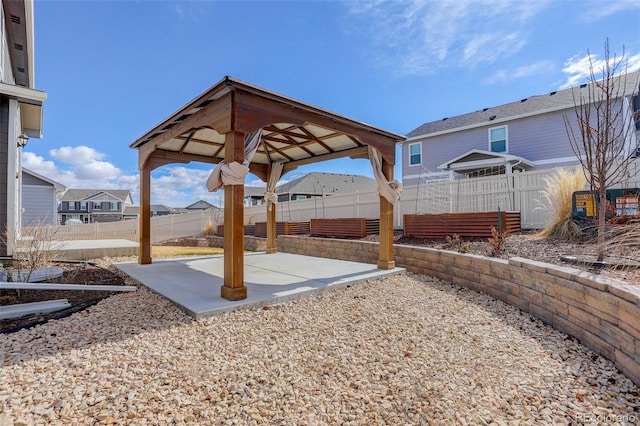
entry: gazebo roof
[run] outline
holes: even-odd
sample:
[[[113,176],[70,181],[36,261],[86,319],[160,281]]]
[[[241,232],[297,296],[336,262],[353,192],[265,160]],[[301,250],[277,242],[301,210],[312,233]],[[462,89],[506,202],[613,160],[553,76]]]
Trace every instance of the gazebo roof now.
[[[367,145],[377,148],[390,164],[395,164],[395,143],[406,139],[404,137],[264,89],[227,76],[146,133],[129,146],[139,150],[140,167],[152,158],[157,165],[192,161],[217,163],[225,158],[225,134],[234,131],[247,134],[263,127],[261,142],[251,164],[251,172],[265,180],[267,166],[274,162],[284,163],[285,173],[302,165],[341,157],[368,158]]]

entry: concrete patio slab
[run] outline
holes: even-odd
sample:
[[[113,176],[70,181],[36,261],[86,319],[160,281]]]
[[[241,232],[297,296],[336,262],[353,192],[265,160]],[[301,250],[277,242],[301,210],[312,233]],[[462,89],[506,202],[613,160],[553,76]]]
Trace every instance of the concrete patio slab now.
[[[223,255],[211,256],[155,260],[151,265],[141,265],[131,262],[113,265],[142,284],[170,300],[195,319],[199,319],[226,312],[275,304],[372,279],[393,275],[406,271],[402,268],[387,270],[378,269],[376,265],[282,253],[271,254],[259,253],[249,253],[244,256],[245,267],[244,272],[248,295],[247,299],[233,302],[221,298],[220,289],[223,284]]]

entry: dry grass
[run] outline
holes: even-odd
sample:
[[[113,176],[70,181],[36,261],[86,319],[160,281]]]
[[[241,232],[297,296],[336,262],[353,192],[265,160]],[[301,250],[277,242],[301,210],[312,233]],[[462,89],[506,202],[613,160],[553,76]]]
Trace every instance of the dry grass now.
[[[545,179],[545,188],[543,192],[543,209],[551,209],[553,213],[551,221],[538,235],[542,237],[550,237],[571,238],[583,234],[573,220],[572,215],[572,193],[583,189],[587,181],[581,167],[577,167],[573,172],[562,169],[558,169],[555,175]]]
[[[171,246],[152,246],[152,257],[157,258],[163,258],[187,256],[217,255],[221,255],[224,251],[223,248],[213,247],[193,247]]]
[[[204,231],[203,230],[204,235],[213,235],[215,232],[213,221],[209,218],[205,226]]]
[[[607,250],[615,254],[621,253],[625,253],[628,258],[640,262],[640,222],[633,223],[629,223],[625,225],[622,232],[619,232],[608,239],[606,243]]]

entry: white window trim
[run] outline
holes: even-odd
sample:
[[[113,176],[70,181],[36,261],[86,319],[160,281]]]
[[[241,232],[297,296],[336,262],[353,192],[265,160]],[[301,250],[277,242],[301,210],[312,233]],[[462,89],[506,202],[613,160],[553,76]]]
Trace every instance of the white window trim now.
[[[492,150],[492,149],[491,142],[492,144],[491,135],[491,131],[497,129],[504,128],[505,130],[505,149],[504,153],[509,153],[509,136],[508,125],[500,125],[502,126],[497,126],[489,128],[487,133],[488,143],[488,151],[491,152],[497,152]]]
[[[71,211],[75,211],[75,202],[70,201],[69,203],[68,201],[68,210]]]
[[[411,167],[421,166],[423,164],[422,147],[422,142],[418,142],[416,143],[412,143],[408,145],[408,166]],[[420,152],[419,151],[420,158],[420,162],[415,164],[411,164],[411,158],[412,156],[411,151],[411,147],[416,145],[419,146]]]

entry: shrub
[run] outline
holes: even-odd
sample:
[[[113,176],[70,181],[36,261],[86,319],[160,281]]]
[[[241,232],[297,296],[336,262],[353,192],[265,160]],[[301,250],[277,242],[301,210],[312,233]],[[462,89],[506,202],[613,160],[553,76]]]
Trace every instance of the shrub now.
[[[484,249],[486,254],[492,257],[505,251],[505,247],[506,237],[504,232],[500,232],[494,227],[492,227],[492,237],[488,241],[488,245],[485,245]]]
[[[553,214],[551,220],[544,229],[537,234],[542,237],[548,237],[552,236],[564,238],[572,238],[582,235],[582,232],[577,224],[574,222],[572,214],[572,194],[576,191],[583,190],[586,184],[586,179],[581,167],[577,167],[572,172],[565,169],[558,169],[553,177],[545,178],[545,188],[543,191],[543,200],[540,209],[551,209]]]

